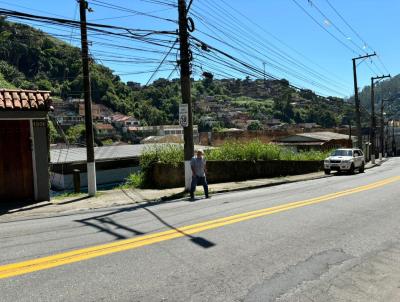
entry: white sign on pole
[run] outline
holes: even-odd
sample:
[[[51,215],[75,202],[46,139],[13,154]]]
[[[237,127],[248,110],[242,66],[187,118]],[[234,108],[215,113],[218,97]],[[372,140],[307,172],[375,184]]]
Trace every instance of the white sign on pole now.
[[[188,111],[188,104],[180,104],[179,107],[179,124],[183,127],[188,127],[189,120]]]

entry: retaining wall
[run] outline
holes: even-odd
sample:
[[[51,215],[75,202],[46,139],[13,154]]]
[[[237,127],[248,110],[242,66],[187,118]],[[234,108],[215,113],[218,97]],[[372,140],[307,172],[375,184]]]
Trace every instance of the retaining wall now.
[[[319,171],[323,169],[323,161],[292,161],[272,160],[270,161],[207,161],[207,179],[209,183],[215,183],[235,181],[240,181],[259,178],[264,178],[303,174],[315,172]],[[175,167],[171,165],[160,163],[153,164],[151,176],[153,185],[158,188],[168,188],[184,186],[184,168],[182,163]]]

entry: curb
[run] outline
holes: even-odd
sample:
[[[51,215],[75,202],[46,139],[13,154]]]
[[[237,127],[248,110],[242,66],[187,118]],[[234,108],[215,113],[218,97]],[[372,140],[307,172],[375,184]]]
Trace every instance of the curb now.
[[[53,213],[48,213],[49,215],[33,216],[20,219],[12,219],[8,221],[2,222],[0,219],[0,224],[21,221],[34,220],[39,219],[59,217],[69,216],[77,214],[83,214],[91,212],[96,212],[107,211],[113,209],[119,209],[128,208],[132,206],[149,205],[155,205],[159,204],[166,203],[172,200],[179,201],[184,201],[187,197],[185,192],[181,192],[173,195],[161,197],[160,198],[147,201],[134,202],[125,204],[117,205],[113,205],[102,207],[90,209],[91,208],[69,210],[68,212],[64,212],[54,213],[54,215],[51,215]],[[271,183],[256,185],[249,187],[244,187],[228,189],[223,189],[215,191],[211,191],[211,194],[216,195],[233,192],[237,192],[250,190],[270,187],[293,183],[301,182],[332,177],[335,175],[323,175],[300,179],[292,180],[284,180]],[[380,162],[365,169],[367,170],[379,166],[390,159],[384,159]]]
[[[245,187],[229,189],[224,189],[216,191],[214,191],[214,194],[219,194],[232,192],[245,191],[249,190],[256,189],[271,187],[286,184],[294,183],[312,180],[320,179],[325,178],[332,177],[335,175],[320,175],[322,176],[317,176],[303,179],[291,180],[285,180],[272,183],[262,184],[249,187]]]
[[[389,158],[384,158],[380,161],[378,162],[380,163],[376,162],[374,163],[376,164],[371,164],[371,166],[367,167],[365,167],[366,170],[369,169],[379,166],[380,166],[385,162],[389,160]]]

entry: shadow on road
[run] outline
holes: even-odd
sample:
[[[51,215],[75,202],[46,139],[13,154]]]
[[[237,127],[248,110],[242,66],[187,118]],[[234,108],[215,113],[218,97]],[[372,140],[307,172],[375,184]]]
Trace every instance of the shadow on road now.
[[[10,204],[4,204],[0,205],[0,216],[6,214],[13,212],[12,213],[27,211],[38,208],[47,207],[45,206],[51,205],[51,203],[47,203],[41,204],[34,206],[35,202],[31,201],[19,201],[17,202],[10,202]]]
[[[1,204],[0,207],[0,216],[5,214],[22,212],[54,205],[54,203],[50,202],[41,202],[37,204],[33,201],[24,201],[10,202],[10,204]],[[57,205],[63,205],[80,201],[91,197],[87,196],[84,196],[82,197],[76,198],[63,202],[57,203]]]
[[[140,231],[123,225],[117,222],[109,216],[121,213],[134,211],[140,209],[144,210],[164,225],[169,228],[176,231],[189,238],[191,242],[203,248],[209,248],[215,246],[215,243],[201,237],[196,237],[186,233],[180,229],[174,226],[166,221],[161,217],[148,208],[153,206],[158,205],[165,202],[164,200],[160,200],[160,201],[149,204],[145,204],[139,205],[133,207],[121,209],[106,214],[90,217],[85,219],[77,220],[75,221],[85,225],[90,226],[113,236],[117,239],[127,239],[131,236],[123,235],[116,230],[122,230],[127,231],[131,233],[135,236],[140,235],[144,235],[145,233]],[[133,200],[126,190],[122,189],[123,193],[129,198]]]
[[[168,223],[155,213],[149,209],[145,207],[146,208],[142,208],[154,217],[163,224],[171,229],[175,230],[180,233],[189,238],[190,238],[190,241],[204,248],[209,248],[215,246],[215,244],[201,237],[195,237],[191,235],[186,233],[178,228],[177,228],[172,225]]]

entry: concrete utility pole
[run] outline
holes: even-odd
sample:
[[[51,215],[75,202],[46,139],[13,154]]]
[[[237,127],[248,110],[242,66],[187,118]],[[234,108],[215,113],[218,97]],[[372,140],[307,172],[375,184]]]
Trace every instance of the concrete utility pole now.
[[[396,148],[395,133],[395,123],[393,118],[392,123],[392,156],[396,156]]]
[[[360,103],[358,94],[357,73],[357,66],[356,61],[360,59],[363,59],[374,56],[376,55],[375,51],[373,54],[369,54],[362,56],[357,57],[352,59],[353,65],[353,70],[354,84],[355,96],[354,94],[355,100],[355,116],[356,120],[357,136],[357,144],[358,148],[362,149],[362,139],[361,124],[361,120]]]
[[[392,77],[389,75],[382,75],[384,76],[372,77],[371,78],[371,127],[370,133],[371,135],[370,139],[371,143],[371,160],[372,164],[375,164],[376,144],[376,132],[375,134],[376,129],[376,125],[375,106],[374,81],[376,80],[380,80],[385,78]]]
[[[382,158],[384,150],[384,113],[384,102],[388,100],[386,100],[382,98],[381,102],[380,119],[380,146],[379,159],[382,160]]]
[[[389,135],[389,122],[387,119],[386,125],[386,129],[385,144],[385,157],[387,157],[388,151]]]
[[[88,8],[88,2],[84,0],[78,0],[80,6],[81,36],[81,49],[82,57],[83,79],[84,89],[85,111],[85,126],[86,138],[87,160],[87,169],[88,191],[89,196],[95,196],[96,192],[96,171],[95,166],[94,147],[93,132],[92,109],[91,90],[90,79],[89,64],[88,49],[86,15],[86,11]]]
[[[188,30],[187,9],[185,0],[178,0],[179,26],[180,57],[181,77],[181,86],[182,104],[188,104],[188,126],[184,128],[184,145],[185,187],[186,191],[190,189],[192,170],[191,172],[190,161],[194,154],[193,129],[192,104],[191,99],[190,65],[191,56],[189,48],[188,36],[189,38]]]

